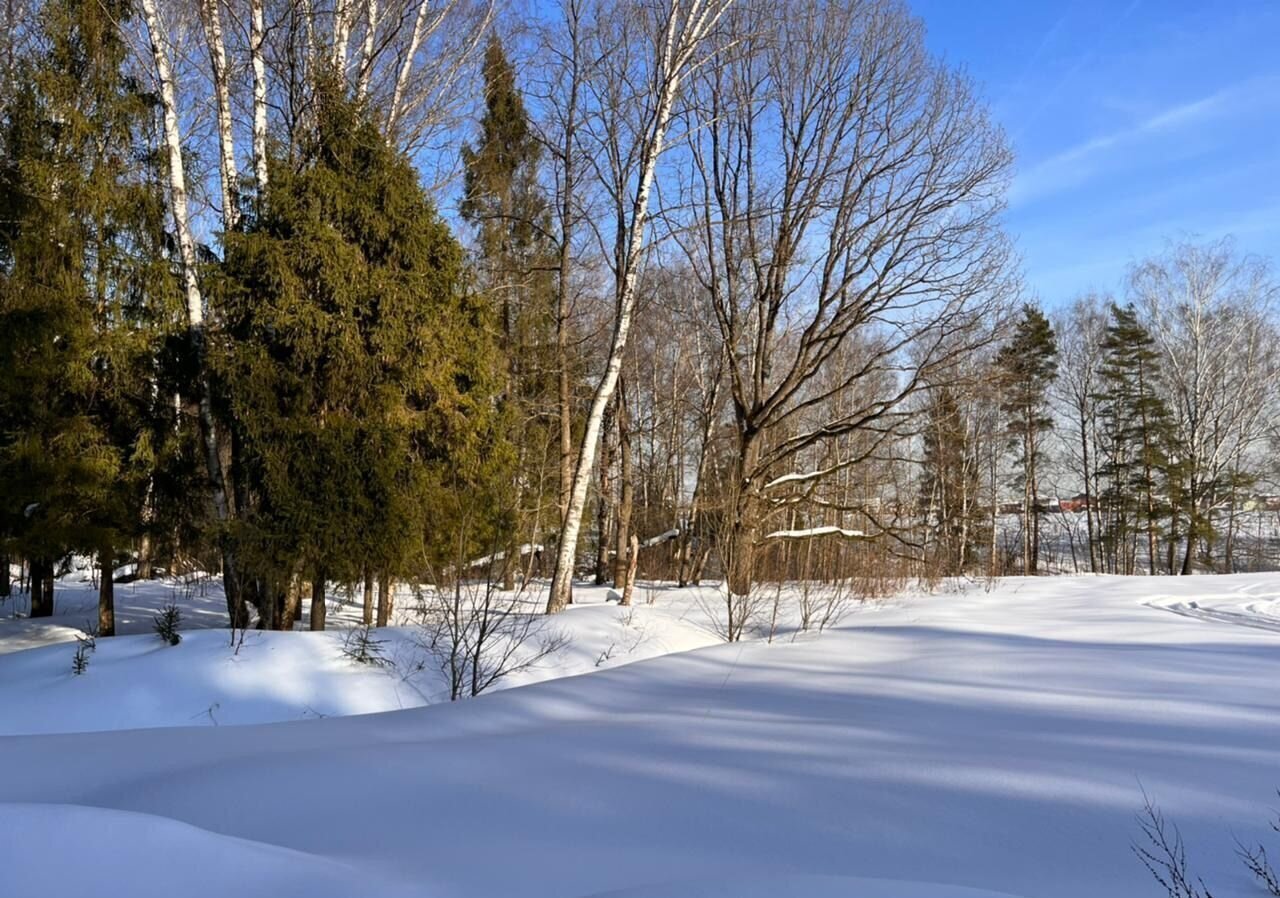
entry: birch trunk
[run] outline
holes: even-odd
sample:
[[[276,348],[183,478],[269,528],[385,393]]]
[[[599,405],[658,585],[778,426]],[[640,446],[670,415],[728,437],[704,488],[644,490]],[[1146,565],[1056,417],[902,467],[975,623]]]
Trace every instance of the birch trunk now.
[[[268,181],[266,142],[267,138],[267,84],[263,45],[265,38],[264,0],[250,0],[251,15],[250,46],[251,63],[253,71],[253,151],[256,188],[259,203],[265,195]]]
[[[386,130],[388,135],[394,135],[398,120],[403,111],[402,106],[409,79],[413,69],[414,59],[420,46],[429,32],[426,27],[427,17],[430,10],[430,0],[420,0],[415,17],[409,43],[396,78],[387,118]],[[450,1],[437,18],[437,23],[454,3]]]
[[[627,402],[625,381],[620,381],[617,397],[616,407],[619,448],[619,500],[615,533],[616,542],[613,587],[619,591],[625,587],[628,568],[631,562],[628,557],[628,548],[631,538],[631,522],[634,503],[634,483],[631,440],[632,436]]]
[[[334,10],[334,18],[331,51],[333,67],[338,75],[345,80],[351,24],[351,8],[353,0],[336,0]]]
[[[631,210],[623,265],[618,278],[617,312],[604,376],[596,387],[577,456],[567,508],[557,547],[557,558],[546,612],[557,613],[569,602],[578,539],[598,443],[603,414],[616,389],[635,311],[637,276],[647,247],[645,239],[649,218],[649,203],[657,162],[664,149],[667,131],[684,70],[725,7],[717,3],[693,2],[683,17],[679,13],[680,4],[672,0],[657,46],[654,111],[645,126],[638,154],[639,168]]]
[[[358,99],[362,100],[367,96],[369,83],[373,66],[373,57],[375,52],[378,17],[379,13],[378,0],[366,0],[365,6],[366,16],[366,27],[362,44],[362,51],[358,77],[357,92]]]
[[[219,0],[206,0],[202,7],[204,29],[210,56],[211,75],[214,89],[219,140],[221,189],[225,230],[230,231],[237,226],[239,215],[238,176],[234,144],[229,79]]]
[[[196,361],[199,420],[212,501],[218,521],[224,524],[231,518],[209,388],[204,332],[203,303],[197,276],[197,260],[188,209],[176,88],[172,73],[167,37],[154,0],[141,0],[150,41],[163,108],[163,134],[168,157],[169,195],[180,258],[189,336]],[[232,627],[243,626],[245,618],[234,554],[224,537],[222,541],[225,592]]]

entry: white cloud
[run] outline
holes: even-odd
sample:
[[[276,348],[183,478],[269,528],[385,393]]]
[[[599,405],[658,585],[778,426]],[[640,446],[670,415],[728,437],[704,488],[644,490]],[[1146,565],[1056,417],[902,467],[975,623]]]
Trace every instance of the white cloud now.
[[[1202,98],[1170,107],[1122,129],[1093,138],[1055,154],[1018,173],[1011,190],[1010,202],[1017,205],[1078,186],[1088,181],[1102,169],[1115,164],[1119,152],[1157,136],[1164,137],[1193,125],[1243,112],[1256,113],[1261,100],[1274,98],[1277,90],[1277,78],[1265,78],[1241,82]]]

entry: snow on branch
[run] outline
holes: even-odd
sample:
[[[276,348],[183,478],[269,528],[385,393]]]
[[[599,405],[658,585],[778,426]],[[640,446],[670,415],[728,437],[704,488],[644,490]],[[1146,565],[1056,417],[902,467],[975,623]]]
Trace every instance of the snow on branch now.
[[[766,535],[763,539],[799,539],[823,536],[838,536],[849,539],[866,539],[870,538],[864,531],[847,529],[832,525],[798,530],[781,530],[772,532]]]
[[[648,539],[640,543],[640,548],[649,548],[674,539],[680,536],[681,531],[677,528],[673,528]]]
[[[833,472],[836,468],[825,469],[802,473],[791,473],[780,476],[769,482],[762,488],[768,490],[788,483],[809,481],[823,477]]]
[[[480,557],[472,560],[467,563],[468,568],[472,568],[486,566],[494,562],[504,561],[506,557],[506,552],[497,552],[497,553]],[[543,544],[523,544],[519,550],[519,555],[522,557],[531,553],[537,553],[543,551]]]

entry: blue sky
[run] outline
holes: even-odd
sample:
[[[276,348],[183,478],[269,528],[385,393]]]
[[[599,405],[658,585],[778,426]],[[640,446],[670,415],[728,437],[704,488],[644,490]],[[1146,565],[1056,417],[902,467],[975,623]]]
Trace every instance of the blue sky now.
[[[1161,250],[1169,239],[1234,236],[1241,250],[1265,255],[1280,264],[1280,0],[1187,0],[1077,0],[909,0],[928,28],[930,48],[973,75],[1013,144],[1018,162],[1006,221],[1023,259],[1029,288],[1052,308],[1089,289],[1119,291],[1130,263]]]

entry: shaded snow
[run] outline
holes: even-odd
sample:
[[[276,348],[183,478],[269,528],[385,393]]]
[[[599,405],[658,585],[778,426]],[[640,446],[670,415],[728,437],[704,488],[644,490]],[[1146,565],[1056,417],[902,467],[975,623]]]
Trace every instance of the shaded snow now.
[[[0,738],[0,818],[9,834],[0,873],[34,876],[42,894],[127,894],[133,896],[397,895],[401,883],[423,896],[698,898],[726,895],[978,898],[959,889],[1032,898],[1138,898],[1162,894],[1130,852],[1143,788],[1182,829],[1193,866],[1217,895],[1257,894],[1234,854],[1235,842],[1272,839],[1266,824],[1280,777],[1280,634],[1235,622],[1174,614],[1148,603],[1192,603],[1210,595],[1263,609],[1280,600],[1280,576],[1010,579],[988,592],[978,585],[862,608],[819,639],[715,645],[455,703],[381,714],[268,724]],[[155,839],[164,874],[187,854],[250,870],[231,887],[214,877],[155,875],[155,859],[112,866],[110,887],[86,885],[76,852],[91,830],[86,857],[139,857],[137,844]],[[61,824],[30,802],[147,815],[116,827],[67,824],[75,840],[26,840],[28,818],[42,834]],[[713,601],[668,590],[647,610],[681,620],[675,609],[714,609]],[[600,623],[619,608],[584,604],[563,616]],[[22,682],[4,678],[3,717]],[[271,873],[290,858],[297,862],[283,881]],[[352,890],[349,869],[370,885]]]

